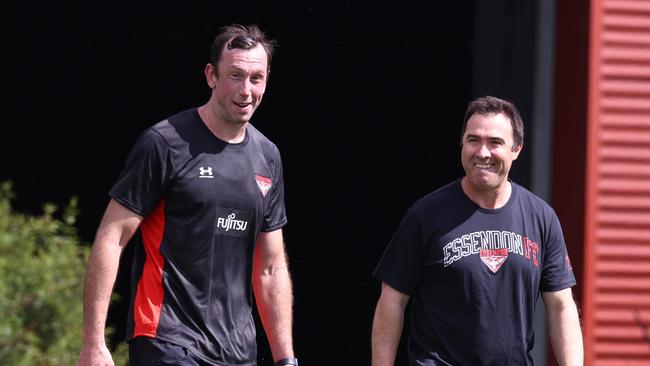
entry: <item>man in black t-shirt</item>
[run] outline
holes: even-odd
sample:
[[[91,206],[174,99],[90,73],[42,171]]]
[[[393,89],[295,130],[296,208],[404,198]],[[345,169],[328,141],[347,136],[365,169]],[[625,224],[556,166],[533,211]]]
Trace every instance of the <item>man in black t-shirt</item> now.
[[[463,130],[461,159],[466,175],[418,200],[406,213],[373,274],[382,282],[382,290],[375,313],[372,334],[372,362],[374,366],[394,364],[403,322],[405,305],[411,300],[411,330],[408,341],[410,365],[533,365],[531,350],[534,344],[534,311],[540,292],[545,304],[551,341],[555,355],[561,365],[583,365],[582,338],[578,315],[571,290],[575,282],[558,218],[551,207],[527,190],[508,179],[509,169],[523,147],[523,123],[515,106],[510,102],[488,96],[472,101],[465,115]]]
[[[98,230],[89,261],[85,284],[83,346],[77,365],[114,365],[104,339],[104,328],[111,290],[115,280],[121,251],[136,231],[140,233],[133,260],[132,287],[128,325],[130,365],[256,365],[256,334],[252,314],[252,289],[276,365],[297,365],[292,346],[292,287],[285,256],[282,228],[286,223],[282,167],[279,149],[248,122],[262,99],[267,84],[274,45],[256,26],[235,25],[222,28],[213,43],[211,61],[205,68],[205,78],[213,93],[205,105],[178,113],[144,131],[130,152],[123,171],[109,193],[111,198]]]

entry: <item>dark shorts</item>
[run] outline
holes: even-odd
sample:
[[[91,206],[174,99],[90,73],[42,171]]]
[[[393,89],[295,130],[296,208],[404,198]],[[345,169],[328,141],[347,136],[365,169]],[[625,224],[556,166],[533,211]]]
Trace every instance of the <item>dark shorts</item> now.
[[[174,344],[148,337],[141,336],[134,339],[129,342],[129,356],[130,366],[170,366],[174,365],[179,366],[208,366],[208,364],[199,359],[185,348]]]

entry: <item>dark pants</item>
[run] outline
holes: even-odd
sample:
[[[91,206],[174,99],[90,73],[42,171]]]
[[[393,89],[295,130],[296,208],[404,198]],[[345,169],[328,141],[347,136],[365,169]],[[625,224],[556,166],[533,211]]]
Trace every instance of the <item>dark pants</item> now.
[[[130,366],[198,366],[208,366],[208,364],[200,360],[193,354],[183,347],[174,344],[147,337],[141,336],[134,339],[129,342],[129,350]]]

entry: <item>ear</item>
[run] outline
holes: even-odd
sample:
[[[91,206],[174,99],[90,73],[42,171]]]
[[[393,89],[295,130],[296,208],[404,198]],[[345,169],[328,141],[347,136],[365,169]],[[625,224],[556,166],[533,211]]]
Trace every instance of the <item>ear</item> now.
[[[518,144],[512,151],[513,156],[513,160],[516,160],[521,151],[523,147],[523,145],[522,144]]]
[[[216,75],[216,71],[212,64],[208,63],[205,68],[204,72],[208,86],[212,89],[216,86],[217,80]]]

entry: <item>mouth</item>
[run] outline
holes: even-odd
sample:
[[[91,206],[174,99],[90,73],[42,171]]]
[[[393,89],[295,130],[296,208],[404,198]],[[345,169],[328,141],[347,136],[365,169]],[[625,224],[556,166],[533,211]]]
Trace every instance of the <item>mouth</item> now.
[[[475,163],[475,166],[481,169],[488,169],[494,166],[494,164],[486,163]]]
[[[252,103],[253,102],[241,103],[237,102],[233,102],[233,104],[234,104],[240,108],[244,109],[245,108],[251,105]]]

